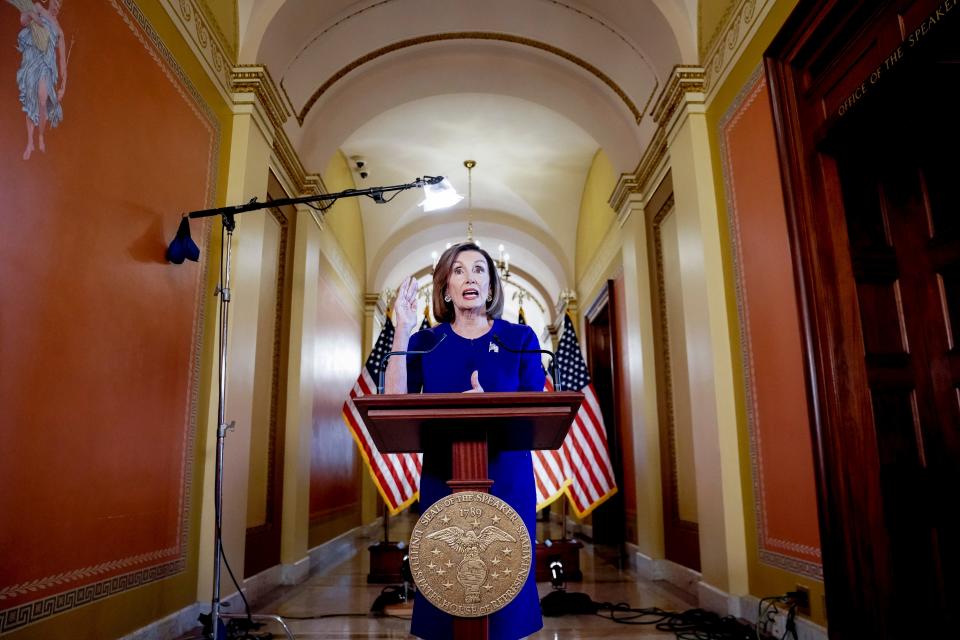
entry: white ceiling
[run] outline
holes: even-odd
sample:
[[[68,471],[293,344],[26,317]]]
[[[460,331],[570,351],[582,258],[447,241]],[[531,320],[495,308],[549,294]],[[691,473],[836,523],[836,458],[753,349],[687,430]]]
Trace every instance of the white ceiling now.
[[[347,157],[362,156],[371,175],[357,186],[401,184],[423,174],[447,176],[461,194],[468,197],[468,176],[463,161],[470,158],[478,162],[473,171],[472,203],[477,236],[485,235],[491,249],[504,242],[516,263],[555,293],[568,282],[573,270],[577,222],[584,178],[599,145],[577,125],[545,107],[518,98],[481,94],[449,94],[418,100],[391,109],[358,128],[341,146]],[[429,263],[431,250],[465,239],[469,197],[451,209],[424,214],[417,204],[423,197],[419,192],[400,194],[395,201],[381,206],[365,198],[362,207],[368,262],[368,291],[396,286],[407,275]],[[418,230],[407,242],[397,242],[404,229]],[[517,245],[521,236],[525,236],[524,246]]]
[[[320,171],[340,148],[346,156],[364,156],[370,176],[357,187],[404,183],[420,175],[444,174],[466,194],[465,159],[475,159],[473,203],[476,234],[489,249],[505,243],[514,262],[552,302],[573,283],[576,230],[581,194],[594,153],[602,147],[617,172],[633,171],[655,128],[646,112],[673,66],[696,62],[695,0],[330,0],[240,0],[241,62],[265,64],[288,95],[297,115],[284,126],[309,171]],[[467,214],[465,201],[456,210],[424,215],[416,207],[420,194],[404,193],[388,205],[362,204],[367,260],[367,291],[396,286],[403,276],[429,265],[431,251],[465,238]]]

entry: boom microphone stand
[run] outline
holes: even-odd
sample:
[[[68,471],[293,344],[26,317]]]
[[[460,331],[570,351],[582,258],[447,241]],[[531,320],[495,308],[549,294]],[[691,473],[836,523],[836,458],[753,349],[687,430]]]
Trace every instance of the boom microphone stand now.
[[[236,421],[226,422],[225,412],[227,381],[229,304],[231,300],[230,278],[233,234],[236,226],[235,214],[292,204],[306,204],[325,212],[340,198],[362,196],[369,196],[378,204],[388,202],[400,192],[408,189],[442,185],[444,177],[425,176],[407,184],[363,189],[350,189],[336,193],[259,202],[254,198],[246,204],[194,211],[187,215],[189,219],[221,216],[223,236],[219,266],[220,274],[215,293],[219,298],[218,328],[219,332],[218,359],[218,410],[214,498],[215,516],[213,585],[208,629],[204,624],[204,636],[216,640],[227,640],[228,635],[226,626],[223,620],[231,618],[245,618],[249,616],[221,613],[221,559],[227,561],[222,548],[223,488],[224,446],[227,432],[234,429]],[[248,617],[274,620],[282,627],[289,640],[293,640],[293,635],[281,617],[276,615],[252,615]],[[397,192],[388,200],[383,198],[384,192]],[[310,204],[318,201],[328,203],[320,208]]]

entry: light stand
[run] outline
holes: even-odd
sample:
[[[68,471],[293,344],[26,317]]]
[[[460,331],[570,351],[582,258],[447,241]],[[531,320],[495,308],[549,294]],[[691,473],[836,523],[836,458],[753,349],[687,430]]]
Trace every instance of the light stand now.
[[[222,620],[249,616],[221,613],[221,557],[225,561],[222,545],[223,456],[226,433],[234,428],[235,422],[227,423],[225,417],[229,304],[231,300],[230,279],[233,234],[236,226],[235,215],[267,208],[299,204],[309,204],[320,201],[328,204],[318,208],[322,211],[329,209],[337,199],[349,197],[368,196],[379,204],[391,201],[383,198],[384,192],[398,192],[414,188],[432,187],[437,190],[449,185],[442,176],[425,176],[407,184],[361,189],[350,189],[332,194],[280,199],[259,203],[255,197],[245,204],[194,211],[186,215],[189,219],[221,216],[224,235],[221,245],[220,276],[216,290],[220,302],[218,320],[219,339],[218,358],[218,409],[214,496],[215,514],[213,591],[209,619],[209,630],[205,627],[205,631],[212,640],[227,640],[227,629]],[[290,640],[294,637],[281,617],[276,615],[249,615],[250,618],[270,619],[279,623]]]

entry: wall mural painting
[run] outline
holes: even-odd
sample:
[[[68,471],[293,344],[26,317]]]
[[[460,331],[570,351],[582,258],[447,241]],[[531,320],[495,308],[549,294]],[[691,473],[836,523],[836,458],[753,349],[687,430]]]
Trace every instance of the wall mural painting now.
[[[769,94],[763,73],[759,67],[719,124],[720,147],[733,256],[745,387],[759,562],[822,581],[822,567],[811,438],[804,383],[799,320]]]
[[[133,0],[7,0],[0,7],[0,103],[0,265],[0,451],[11,452],[0,465],[0,635],[152,582],[170,578],[189,582],[187,562],[203,317],[203,264],[168,265],[163,255],[184,211],[213,206],[221,134],[217,118]],[[196,225],[193,235],[202,246],[210,227]]]
[[[22,158],[28,161],[36,149],[45,153],[45,133],[48,128],[54,128],[61,124],[64,116],[62,104],[66,89],[69,59],[74,42],[72,38],[68,49],[64,32],[58,19],[63,0],[49,0],[47,5],[29,0],[6,0],[20,12],[20,23],[23,27],[18,33],[16,47],[21,55],[20,66],[16,73],[20,104],[25,115],[27,143]]]

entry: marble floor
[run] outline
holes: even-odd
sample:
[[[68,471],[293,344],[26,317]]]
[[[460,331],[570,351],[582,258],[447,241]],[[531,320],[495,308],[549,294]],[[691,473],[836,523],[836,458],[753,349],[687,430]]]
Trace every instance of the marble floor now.
[[[363,638],[402,639],[413,638],[409,633],[409,620],[398,617],[371,617],[367,615],[373,602],[383,589],[383,585],[367,585],[366,578],[369,568],[368,546],[378,540],[356,535],[353,541],[353,551],[344,555],[339,562],[315,571],[302,584],[279,588],[265,595],[255,608],[257,612],[282,615],[297,639],[354,639]],[[654,582],[640,578],[626,567],[617,567],[617,554],[611,549],[586,544],[581,553],[582,582],[568,584],[568,591],[585,592],[595,601],[626,602],[635,608],[659,607],[666,610],[683,611],[697,606],[693,598],[665,582]],[[642,638],[675,638],[673,633],[657,631],[653,626],[623,625],[592,615],[545,617],[543,629],[529,638],[536,640],[552,640]],[[400,515],[391,525],[391,540],[405,539],[413,519]],[[552,591],[551,583],[546,582],[537,584],[541,597]],[[282,639],[279,627],[272,623],[266,628]],[[560,537],[559,527],[553,525],[550,536]],[[333,614],[355,614],[350,617],[332,617]],[[538,534],[548,525],[540,522]]]

